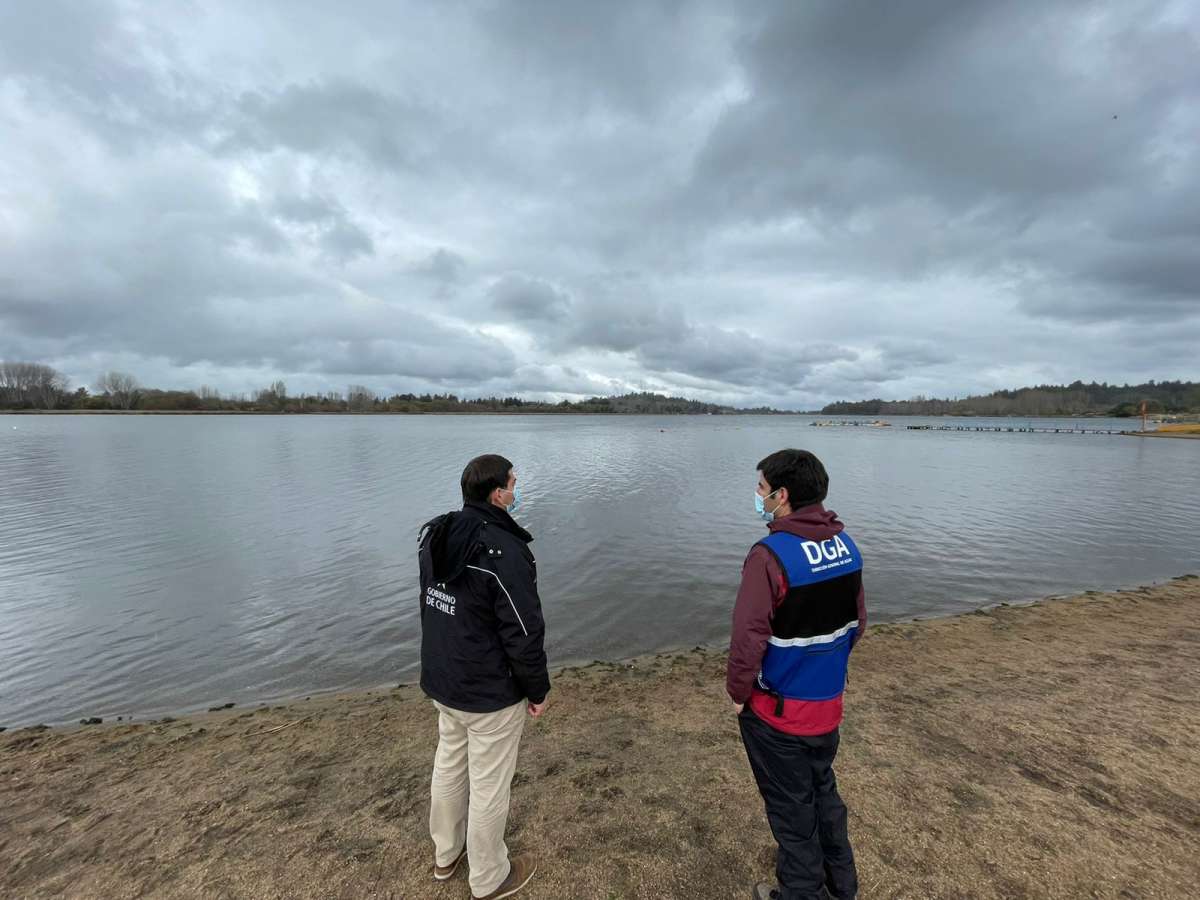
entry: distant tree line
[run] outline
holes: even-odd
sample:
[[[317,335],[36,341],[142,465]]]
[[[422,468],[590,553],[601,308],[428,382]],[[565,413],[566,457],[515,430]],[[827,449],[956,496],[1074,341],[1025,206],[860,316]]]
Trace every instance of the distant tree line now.
[[[36,363],[18,362],[0,362],[0,408],[39,408],[48,409],[59,408],[73,400],[67,394],[69,382],[62,374],[48,366]]]
[[[822,414],[856,415],[1043,416],[1107,416],[1126,417],[1140,415],[1141,402],[1145,401],[1149,413],[1200,413],[1200,383],[1177,381],[1149,382],[1137,385],[1112,385],[1101,383],[1076,381],[1068,385],[1042,385],[1014,390],[1000,390],[990,394],[959,399],[932,399],[921,396],[902,401],[871,400],[833,403],[821,409]]]
[[[91,392],[85,386],[72,389],[67,378],[48,365],[26,362],[0,362],[0,409],[177,412],[314,413],[574,413],[603,414],[776,414],[780,411],[767,407],[745,409],[647,392],[554,403],[528,400],[515,396],[467,399],[454,394],[400,393],[384,396],[361,384],[350,384],[344,392],[289,394],[285,381],[277,380],[252,395],[222,393],[206,384],[195,391],[161,390],[142,386],[134,376],[114,370],[99,375]],[[902,401],[869,400],[828,404],[820,413],[839,415],[1066,416],[1137,416],[1144,400],[1150,413],[1200,413],[1200,383],[1176,381],[1151,382],[1134,386],[1075,382],[1067,386],[1043,385],[957,399],[932,399],[921,396]]]
[[[318,394],[289,394],[285,381],[277,380],[250,396],[242,394],[226,395],[207,385],[194,391],[164,390],[143,387],[134,376],[113,370],[99,375],[91,392],[85,386],[70,391],[68,379],[47,365],[32,363],[0,363],[0,409],[14,410],[29,409],[99,411],[291,413],[584,413],[617,414],[717,414],[778,413],[770,408],[741,409],[652,393],[637,393],[554,403],[525,400],[516,396],[467,399],[453,394],[405,393],[382,396],[364,385],[350,384],[344,393],[335,391]]]

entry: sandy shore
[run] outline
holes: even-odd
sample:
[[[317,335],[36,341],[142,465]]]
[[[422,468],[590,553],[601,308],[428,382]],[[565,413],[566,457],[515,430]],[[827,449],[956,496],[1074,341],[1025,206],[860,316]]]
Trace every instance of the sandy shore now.
[[[1127,432],[1125,433],[1134,436],[1152,438],[1194,439],[1200,439],[1200,433],[1184,432],[1163,432],[1150,431],[1146,432]]]
[[[1196,896],[1200,876],[1200,579],[1193,575],[1158,587],[1001,608],[944,620],[875,627],[854,655],[839,769],[865,898],[1182,898]],[[8,732],[0,736],[0,896],[468,898],[464,876],[437,887],[429,880],[430,850],[425,831],[429,769],[435,740],[434,711],[413,686],[148,724]],[[525,895],[531,898],[746,898],[750,883],[772,871],[773,846],[723,689],[723,655],[699,651],[568,670],[557,676],[550,713],[527,730],[514,791],[509,845],[539,852],[542,868]]]

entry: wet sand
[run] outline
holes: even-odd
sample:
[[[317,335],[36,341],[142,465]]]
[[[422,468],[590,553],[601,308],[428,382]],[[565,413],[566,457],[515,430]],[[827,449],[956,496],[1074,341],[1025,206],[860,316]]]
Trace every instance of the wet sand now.
[[[838,773],[858,858],[863,898],[1187,898],[1200,883],[1200,579],[1192,575],[1157,587],[993,609],[949,619],[873,627],[853,657]],[[435,886],[425,825],[429,771],[436,735],[434,711],[413,686],[142,724],[0,733],[0,895],[7,897],[287,897],[468,898],[465,875]],[[723,688],[723,654],[700,650],[566,670],[556,677],[550,712],[528,728],[515,783],[509,847],[538,851],[541,869],[522,898],[741,898],[773,869],[773,846]]]

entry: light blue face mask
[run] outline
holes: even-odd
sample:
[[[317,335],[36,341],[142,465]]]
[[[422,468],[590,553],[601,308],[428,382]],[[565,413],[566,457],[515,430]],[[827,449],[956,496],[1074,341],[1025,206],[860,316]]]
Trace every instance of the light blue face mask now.
[[[512,502],[504,508],[510,515],[516,512],[519,508],[521,504],[520,488],[517,486],[511,491],[512,497]]]
[[[764,521],[769,522],[773,521],[775,517],[775,511],[768,512],[765,508],[765,499],[774,495],[781,489],[777,489],[764,497],[755,492],[755,502],[756,512]]]

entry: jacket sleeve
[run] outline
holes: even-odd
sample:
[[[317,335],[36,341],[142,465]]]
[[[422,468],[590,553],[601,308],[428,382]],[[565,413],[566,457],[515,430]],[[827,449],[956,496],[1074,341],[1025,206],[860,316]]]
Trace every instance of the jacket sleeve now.
[[[507,554],[492,561],[497,575],[494,603],[500,638],[514,676],[531,703],[542,703],[550,689],[550,683],[544,646],[545,627],[533,566],[518,554]]]
[[[727,666],[727,692],[734,703],[744,703],[748,701],[760,670],[767,644],[772,632],[771,624],[777,599],[784,595],[783,573],[773,555],[764,547],[756,546],[749,554],[743,566],[742,577],[734,608],[729,655]]]
[[[862,638],[865,634],[867,627],[867,613],[865,595],[865,589],[860,582],[857,598],[857,609],[858,625],[852,643],[852,647],[856,645]]]

